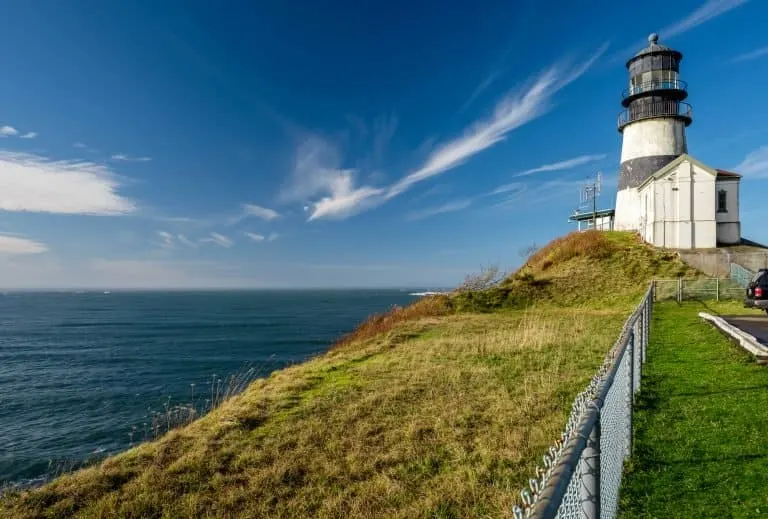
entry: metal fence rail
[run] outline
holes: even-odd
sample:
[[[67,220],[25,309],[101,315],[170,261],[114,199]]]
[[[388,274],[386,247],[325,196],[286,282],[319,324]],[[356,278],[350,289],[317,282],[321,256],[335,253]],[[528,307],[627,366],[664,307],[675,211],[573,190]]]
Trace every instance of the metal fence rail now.
[[[631,452],[633,431],[632,418],[634,396],[640,388],[642,366],[645,362],[655,288],[652,283],[639,305],[626,321],[618,339],[586,389],[576,397],[564,431],[560,439],[553,444],[543,458],[543,465],[537,468],[536,477],[529,480],[529,489],[521,491],[522,505],[513,507],[515,518],[585,518],[589,519],[612,518],[616,516],[624,461]]]

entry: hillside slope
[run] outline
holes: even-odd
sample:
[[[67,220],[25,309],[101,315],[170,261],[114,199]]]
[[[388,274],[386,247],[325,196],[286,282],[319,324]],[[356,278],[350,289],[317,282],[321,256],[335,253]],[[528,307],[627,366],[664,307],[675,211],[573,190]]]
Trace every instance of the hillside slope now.
[[[0,516],[18,518],[45,517],[287,517],[403,517],[510,517],[512,504],[543,451],[562,428],[573,397],[585,385],[615,339],[624,320],[652,278],[697,274],[670,255],[654,251],[627,233],[590,233],[571,234],[541,249],[518,271],[494,289],[424,299],[408,307],[373,317],[323,355],[260,380],[201,419],[87,469],[61,477],[39,489],[6,495],[0,502]]]

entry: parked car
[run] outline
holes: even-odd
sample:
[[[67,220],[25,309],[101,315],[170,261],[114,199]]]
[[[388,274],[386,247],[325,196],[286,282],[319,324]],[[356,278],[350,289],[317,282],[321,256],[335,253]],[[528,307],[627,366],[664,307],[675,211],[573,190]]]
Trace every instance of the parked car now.
[[[746,290],[745,307],[764,309],[768,314],[768,269],[760,269],[751,280]]]

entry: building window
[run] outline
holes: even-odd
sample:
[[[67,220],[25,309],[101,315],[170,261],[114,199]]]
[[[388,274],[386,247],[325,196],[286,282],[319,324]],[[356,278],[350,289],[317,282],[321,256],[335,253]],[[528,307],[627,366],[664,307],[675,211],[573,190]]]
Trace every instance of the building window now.
[[[717,210],[719,213],[723,213],[727,212],[727,190],[718,190]]]

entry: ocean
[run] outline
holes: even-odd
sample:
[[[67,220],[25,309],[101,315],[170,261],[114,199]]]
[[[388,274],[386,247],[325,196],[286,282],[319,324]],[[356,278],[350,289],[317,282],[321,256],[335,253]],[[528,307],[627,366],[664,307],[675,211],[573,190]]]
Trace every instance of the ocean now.
[[[402,290],[317,290],[309,291],[150,292],[20,293],[0,294],[0,485],[36,482],[56,471],[126,449],[131,443],[146,437],[146,425],[153,411],[161,412],[166,404],[183,404],[195,401],[195,407],[203,407],[203,399],[211,394],[212,379],[226,379],[249,368],[263,376],[290,363],[297,363],[326,350],[335,339],[349,331],[370,314],[409,303],[418,297]]]

